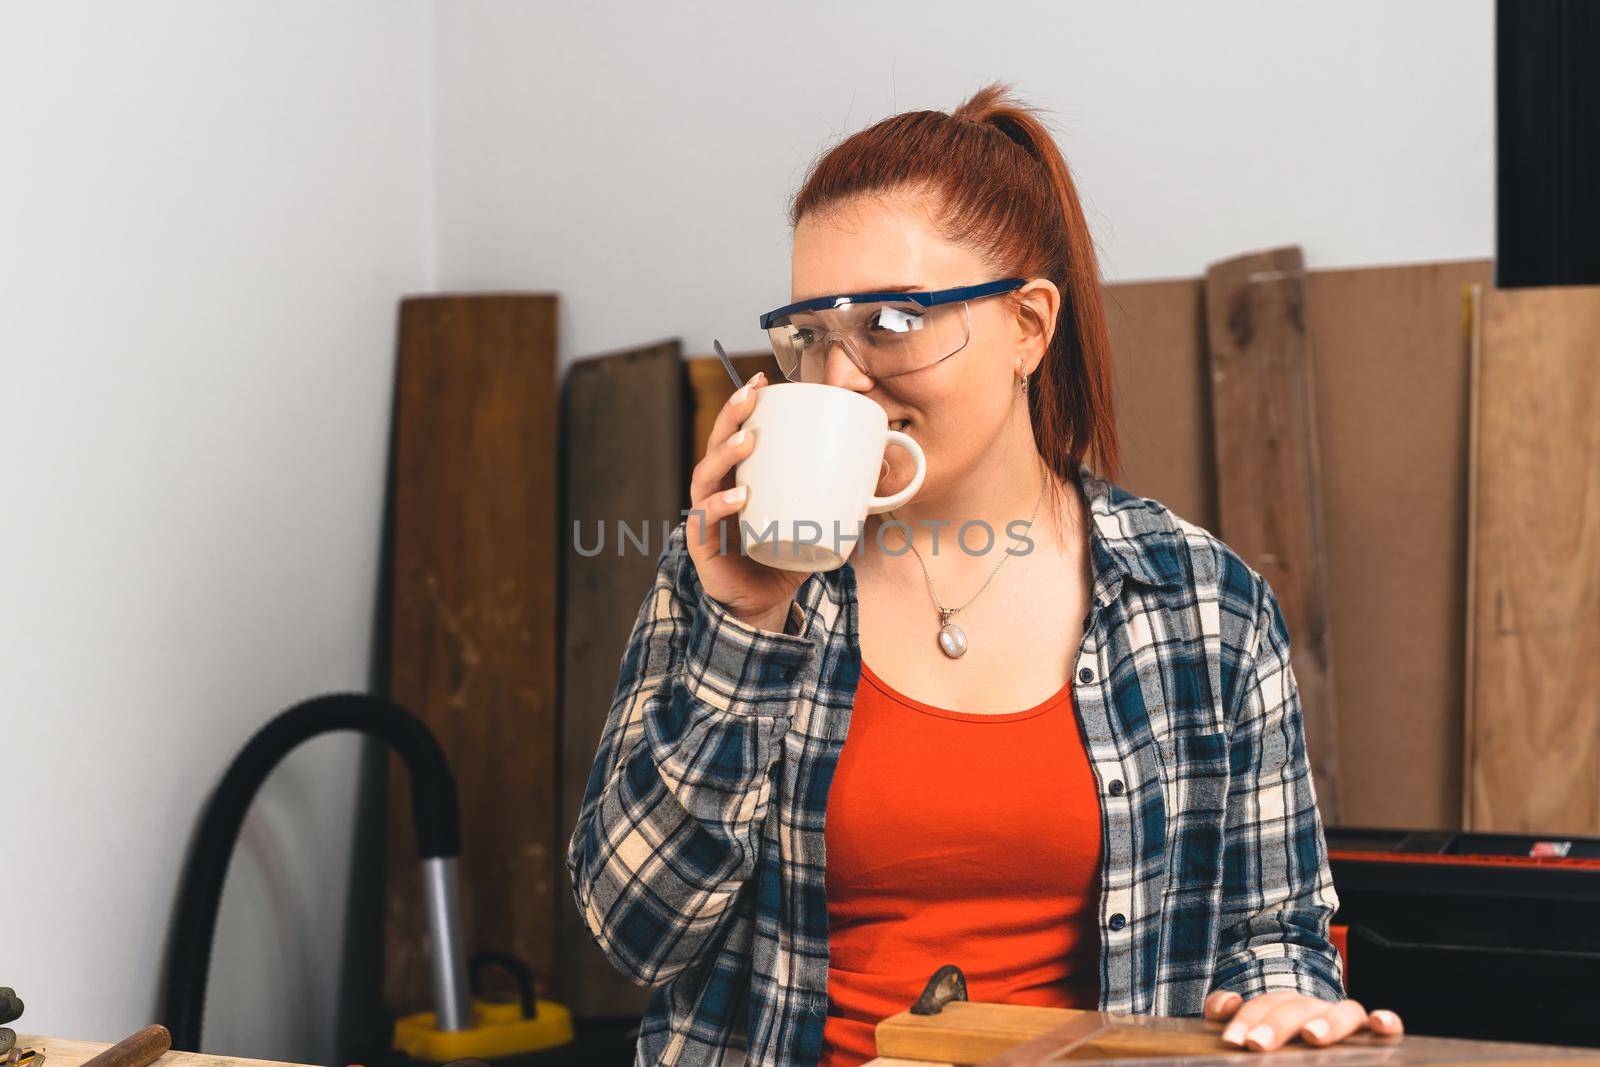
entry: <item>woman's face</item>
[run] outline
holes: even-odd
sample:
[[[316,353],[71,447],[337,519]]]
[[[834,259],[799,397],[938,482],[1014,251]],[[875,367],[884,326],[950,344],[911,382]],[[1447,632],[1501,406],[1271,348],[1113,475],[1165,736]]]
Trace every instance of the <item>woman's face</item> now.
[[[944,493],[1000,451],[1032,442],[1025,398],[1018,389],[1021,371],[1033,373],[1045,353],[1059,300],[1058,289],[1046,280],[1035,280],[1019,292],[1029,313],[1017,314],[1001,296],[970,301],[971,334],[962,350],[927,367],[877,381],[862,373],[838,343],[829,347],[821,381],[867,395],[884,409],[893,429],[902,429],[920,443],[927,457],[927,475],[917,503],[926,506],[950,502]],[[825,214],[804,216],[794,229],[791,300],[906,287],[934,291],[995,280],[1001,277],[973,251],[944,240],[933,230],[919,200],[908,194],[856,198]],[[913,467],[903,450],[891,449],[879,493],[891,492],[909,481]]]

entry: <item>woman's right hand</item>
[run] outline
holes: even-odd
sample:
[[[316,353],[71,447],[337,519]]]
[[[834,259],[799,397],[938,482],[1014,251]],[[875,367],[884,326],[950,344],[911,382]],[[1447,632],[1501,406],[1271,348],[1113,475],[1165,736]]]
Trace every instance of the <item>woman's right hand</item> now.
[[[734,485],[734,467],[759,447],[753,431],[740,431],[740,425],[753,412],[757,390],[767,384],[763,371],[752,378],[721,407],[709,437],[705,456],[693,469],[690,486],[691,514],[686,517],[686,543],[704,591],[742,621],[761,629],[784,632],[793,595],[809,574],[769,567],[743,555],[739,516],[746,502],[746,489]]]

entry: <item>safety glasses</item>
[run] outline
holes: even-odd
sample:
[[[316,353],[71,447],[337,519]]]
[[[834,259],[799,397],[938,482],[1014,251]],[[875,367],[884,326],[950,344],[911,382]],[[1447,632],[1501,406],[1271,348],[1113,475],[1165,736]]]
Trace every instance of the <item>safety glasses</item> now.
[[[822,381],[829,347],[837,340],[853,364],[868,376],[879,380],[926,368],[960,351],[971,337],[971,323],[968,302],[1021,288],[1027,279],[1013,278],[935,291],[858,293],[815,298],[781,307],[761,316],[760,325],[767,332],[777,363],[787,379],[794,381]]]

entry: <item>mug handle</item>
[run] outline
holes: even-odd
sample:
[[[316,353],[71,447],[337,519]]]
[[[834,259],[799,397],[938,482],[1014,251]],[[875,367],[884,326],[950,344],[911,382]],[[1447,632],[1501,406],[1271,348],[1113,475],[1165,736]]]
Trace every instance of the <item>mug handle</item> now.
[[[911,455],[915,463],[915,472],[909,484],[898,492],[887,497],[874,496],[869,499],[868,514],[879,514],[900,506],[909,501],[922,486],[926,472],[926,462],[924,453],[920,446],[913,438],[901,431],[889,431],[887,435],[887,446],[898,446]]]

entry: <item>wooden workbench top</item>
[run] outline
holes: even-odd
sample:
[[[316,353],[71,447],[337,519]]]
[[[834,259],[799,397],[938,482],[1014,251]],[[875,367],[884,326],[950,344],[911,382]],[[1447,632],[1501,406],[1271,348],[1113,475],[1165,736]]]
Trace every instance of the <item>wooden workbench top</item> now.
[[[46,1058],[43,1067],[77,1067],[111,1046],[107,1043],[24,1034],[18,1031],[17,1046],[38,1048]],[[281,1062],[173,1051],[169,1051],[154,1062],[150,1067],[286,1067]],[[290,1065],[290,1067],[310,1067],[310,1065]]]
[[[1100,1056],[1085,1055],[1082,1048],[1074,1059],[1104,1058],[1113,1063],[1118,1054],[1142,1061],[1145,1067],[1154,1059],[1165,1059],[1177,1066],[1186,1060],[1207,1065],[1265,1063],[1335,1066],[1347,1061],[1367,1067],[1378,1058],[1399,1067],[1403,1064],[1467,1064],[1478,1067],[1500,1064],[1527,1067],[1549,1064],[1570,1067],[1600,1063],[1600,1050],[1413,1038],[1378,1049],[1365,1041],[1314,1049],[1296,1044],[1276,1053],[1265,1054],[1232,1049],[1198,1048],[1192,1041],[1210,1027],[1197,1021],[1122,1019],[1118,1022],[1136,1022],[1135,1030],[1166,1030],[1168,1041],[1186,1029],[1191,1039],[1173,1041],[1164,1049],[1135,1038],[1126,1048],[1100,1050]],[[39,1048],[45,1056],[45,1067],[78,1067],[110,1046],[106,1043],[57,1038],[18,1033],[17,1046]],[[173,1051],[168,1051],[151,1067],[311,1067],[271,1061]],[[949,1061],[879,1057],[867,1062],[866,1067],[962,1067]]]

